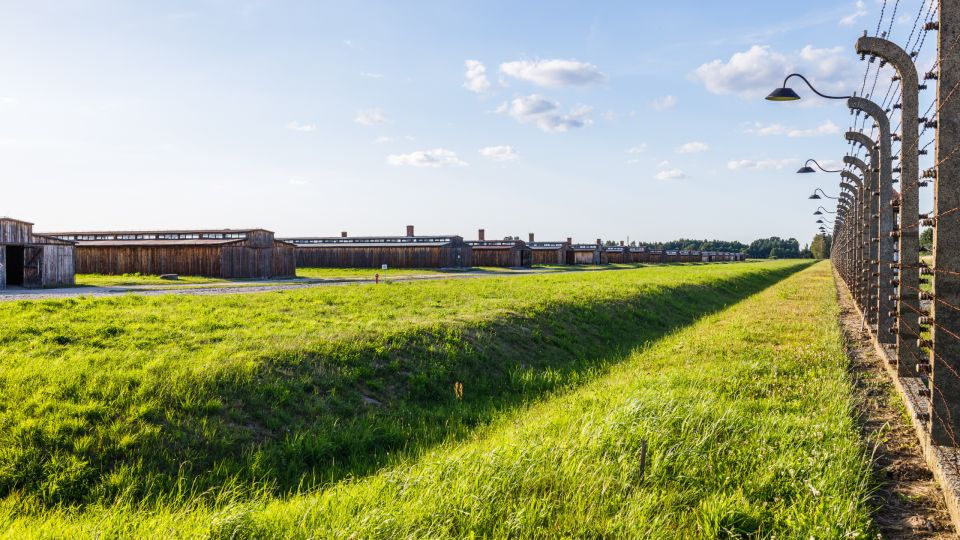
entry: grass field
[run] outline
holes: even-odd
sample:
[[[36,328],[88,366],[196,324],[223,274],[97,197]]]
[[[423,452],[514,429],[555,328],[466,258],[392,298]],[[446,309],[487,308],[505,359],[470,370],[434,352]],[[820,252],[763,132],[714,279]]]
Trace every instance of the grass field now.
[[[745,265],[707,265],[294,291],[215,297],[131,297],[0,304],[0,518],[6,537],[193,536],[219,538],[300,537],[603,536],[717,536],[729,533],[801,538],[869,534],[868,462],[853,422],[829,265],[783,261]],[[639,471],[640,444],[650,444],[646,470]]]

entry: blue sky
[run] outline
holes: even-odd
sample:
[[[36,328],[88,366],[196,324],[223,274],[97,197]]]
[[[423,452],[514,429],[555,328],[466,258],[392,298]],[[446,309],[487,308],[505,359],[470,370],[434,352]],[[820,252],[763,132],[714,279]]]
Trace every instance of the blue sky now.
[[[835,177],[793,174],[808,156],[837,163],[847,149],[842,134],[853,121],[843,104],[812,99],[779,105],[761,99],[791,70],[802,70],[825,92],[847,93],[860,88],[864,65],[854,53],[855,37],[876,27],[882,1],[792,3],[789,9],[770,9],[770,2],[149,2],[0,2],[0,183],[0,213],[36,222],[38,230],[224,227],[265,227],[284,235],[402,234],[406,224],[416,224],[418,233],[456,233],[472,239],[480,227],[491,237],[536,233],[538,238],[664,240],[679,237],[749,240],[775,234],[808,242],[815,231],[808,194],[818,184],[835,194]],[[904,42],[922,1],[902,0],[895,16],[887,5],[883,27],[892,21],[892,39]]]

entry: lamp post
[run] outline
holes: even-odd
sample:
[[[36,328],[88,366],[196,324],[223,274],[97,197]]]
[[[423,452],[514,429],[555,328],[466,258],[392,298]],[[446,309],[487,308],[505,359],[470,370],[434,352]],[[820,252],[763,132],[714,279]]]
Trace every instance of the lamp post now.
[[[817,200],[822,198],[818,193],[818,192],[825,197],[830,199],[837,200],[839,197],[833,197],[826,194],[822,189],[818,187],[814,190],[813,194],[808,197],[808,199]]]
[[[815,215],[821,215],[825,212],[831,214],[836,214],[836,212],[830,211],[821,206],[819,206],[817,210],[812,214]]]
[[[803,166],[796,172],[799,174],[807,174],[816,172],[813,168],[808,165],[813,162],[821,171],[828,173],[838,173],[842,170],[832,170],[824,169],[816,160],[812,159],[808,159]]]
[[[794,101],[802,99],[794,90],[786,86],[789,79],[793,77],[797,77],[804,81],[809,88],[817,95],[826,99],[846,99],[853,96],[833,96],[824,94],[820,92],[802,75],[798,73],[792,73],[784,79],[782,87],[774,89],[765,99],[771,101]]]

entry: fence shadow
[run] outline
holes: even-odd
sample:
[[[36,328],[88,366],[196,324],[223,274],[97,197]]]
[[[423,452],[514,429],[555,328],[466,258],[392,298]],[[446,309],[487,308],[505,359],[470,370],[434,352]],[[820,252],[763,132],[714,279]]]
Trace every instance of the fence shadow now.
[[[295,353],[262,359],[254,376],[220,381],[211,391],[226,407],[216,410],[174,410],[162,418],[141,419],[156,424],[155,436],[139,441],[134,452],[102,460],[73,496],[60,504],[161,501],[176,492],[184,500],[221,491],[227,486],[284,493],[314,488],[325,483],[370,474],[397,459],[419,453],[439,443],[462,438],[510,408],[586,382],[636,349],[762,290],[809,266],[799,264],[789,267],[758,270],[705,285],[678,285],[613,302],[554,305],[532,316],[517,315],[472,325],[440,325],[387,335],[382,342]]]

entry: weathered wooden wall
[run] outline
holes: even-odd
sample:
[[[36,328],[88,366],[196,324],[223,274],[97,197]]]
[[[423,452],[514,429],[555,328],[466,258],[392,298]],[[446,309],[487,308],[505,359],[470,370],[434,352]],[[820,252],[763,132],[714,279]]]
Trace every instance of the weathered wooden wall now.
[[[561,248],[555,249],[536,249],[532,250],[532,263],[542,265],[561,265],[566,264],[566,260],[565,249]]]
[[[32,225],[29,223],[8,219],[0,219],[0,244],[8,244],[21,245],[31,243],[32,239]]]
[[[211,277],[222,277],[221,257],[222,247],[218,246],[151,245],[143,246],[79,245],[76,249],[75,267],[77,272],[83,274],[100,274],[113,275],[139,273],[146,275],[175,274]]]
[[[42,270],[42,287],[66,287],[75,285],[75,248],[71,245],[46,244],[42,246],[43,251]]]
[[[371,268],[378,268],[385,263],[391,268],[448,268],[473,266],[472,249],[469,245],[457,246],[423,246],[409,245],[387,246],[359,246],[335,245],[300,245],[296,247],[296,263],[298,267]]]
[[[493,249],[472,247],[472,266],[491,267],[530,267],[532,260],[531,253],[529,249],[513,248]]]

